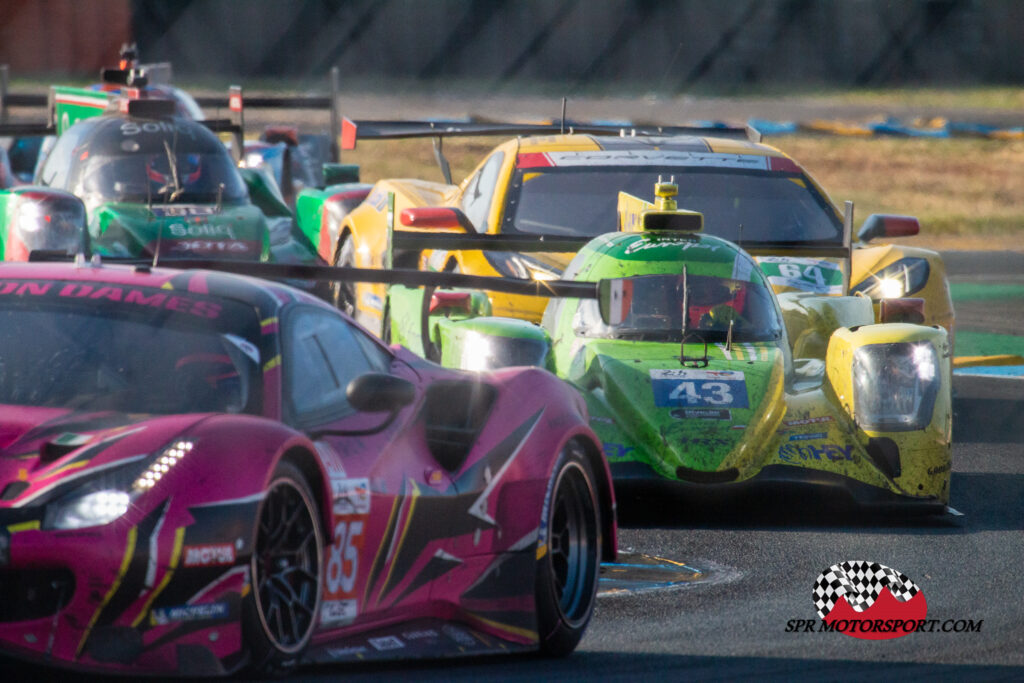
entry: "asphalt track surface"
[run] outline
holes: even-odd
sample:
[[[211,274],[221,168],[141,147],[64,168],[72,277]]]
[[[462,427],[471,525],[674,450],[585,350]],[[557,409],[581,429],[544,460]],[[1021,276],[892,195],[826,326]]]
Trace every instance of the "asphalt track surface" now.
[[[512,656],[300,669],[285,680],[312,681],[414,680],[418,681],[655,680],[848,680],[879,681],[912,676],[943,680],[1024,680],[1024,607],[1020,579],[1024,558],[1024,434],[1019,423],[1024,411],[1024,378],[956,377],[956,411],[951,506],[963,514],[921,519],[867,516],[821,496],[792,496],[683,504],[676,498],[662,496],[621,503],[620,548],[684,562],[704,573],[700,580],[671,588],[600,596],[592,623],[577,651],[564,660]],[[929,619],[938,620],[937,630],[948,620],[971,620],[981,628],[976,632],[923,632],[889,640],[860,640],[838,633],[786,632],[791,619],[817,620],[811,591],[817,576],[831,565],[848,560],[871,560],[899,570],[916,582],[927,598]],[[1023,255],[947,254],[951,281],[1002,284],[1019,280]],[[0,660],[0,675],[5,680],[109,680],[105,677],[73,676]],[[1005,323],[1007,311],[977,312],[958,308],[958,319],[980,331]],[[1024,335],[1020,305],[1008,311],[1015,321],[1006,332]]]

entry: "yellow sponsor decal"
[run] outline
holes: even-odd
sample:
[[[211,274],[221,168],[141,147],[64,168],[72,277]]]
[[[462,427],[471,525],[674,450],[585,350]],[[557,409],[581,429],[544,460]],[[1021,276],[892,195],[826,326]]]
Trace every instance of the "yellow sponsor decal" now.
[[[514,626],[506,624],[474,614],[468,615],[474,620],[492,627],[493,628],[534,641],[538,641],[538,636],[535,630]]]
[[[148,598],[139,614],[133,622],[132,626],[137,627],[143,620],[146,615],[150,610],[152,604],[162,591],[166,588],[176,569],[180,558],[185,530],[185,527],[178,527],[175,533],[175,541],[169,566],[160,583]]]
[[[125,551],[117,577],[103,600],[94,613],[85,630],[76,651],[76,657],[80,656],[86,642],[92,630],[100,615],[105,607],[116,593],[127,571],[137,543],[137,528],[133,527],[129,532]]]

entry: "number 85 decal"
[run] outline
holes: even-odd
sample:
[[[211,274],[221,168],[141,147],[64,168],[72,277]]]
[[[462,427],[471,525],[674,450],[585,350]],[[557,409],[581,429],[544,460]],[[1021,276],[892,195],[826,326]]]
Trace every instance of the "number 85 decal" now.
[[[364,520],[339,521],[335,527],[326,574],[326,581],[328,593],[332,595],[352,593],[358,569],[359,554],[362,548],[362,537],[364,526]]]

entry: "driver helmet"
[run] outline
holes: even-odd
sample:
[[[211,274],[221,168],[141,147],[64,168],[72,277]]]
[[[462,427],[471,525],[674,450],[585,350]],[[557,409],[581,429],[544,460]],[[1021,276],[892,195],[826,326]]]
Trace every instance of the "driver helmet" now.
[[[195,184],[200,178],[202,174],[201,155],[193,153],[176,156],[178,182],[182,188],[187,188]],[[167,155],[158,153],[148,156],[146,163],[146,173],[149,180],[163,187],[174,187],[174,175],[169,165]]]
[[[175,389],[180,403],[188,412],[239,412],[243,407],[242,385],[238,370],[228,355],[220,353],[199,352],[186,355],[177,360],[174,367]]]

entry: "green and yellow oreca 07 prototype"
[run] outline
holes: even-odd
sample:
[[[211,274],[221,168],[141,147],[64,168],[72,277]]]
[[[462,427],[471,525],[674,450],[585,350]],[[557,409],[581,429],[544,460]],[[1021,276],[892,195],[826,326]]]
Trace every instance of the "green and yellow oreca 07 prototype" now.
[[[488,298],[480,292],[438,291],[391,287],[389,303],[391,339],[417,349],[445,365],[473,369],[532,364],[546,367],[578,388],[587,400],[591,426],[600,438],[618,486],[650,480],[702,487],[788,483],[833,488],[864,507],[908,507],[927,512],[944,512],[948,503],[951,463],[951,345],[945,329],[921,324],[920,300],[893,301],[878,323],[870,298],[794,292],[776,294],[756,261],[735,243],[701,233],[702,215],[675,209],[668,183],[658,187],[657,206],[626,195],[620,201],[620,232],[602,235],[585,244],[568,266],[563,279],[601,283],[601,299],[551,299],[540,325],[521,320],[491,317]],[[458,240],[432,234],[438,248],[456,249]]]

